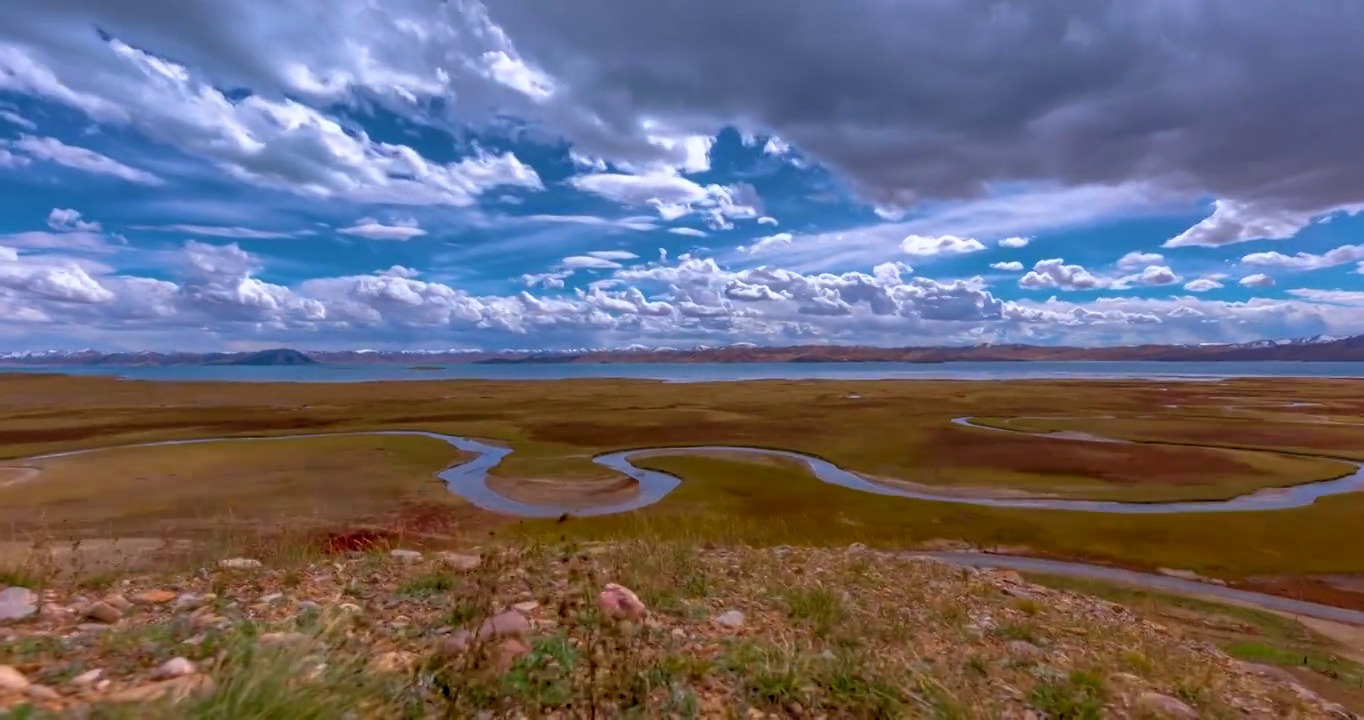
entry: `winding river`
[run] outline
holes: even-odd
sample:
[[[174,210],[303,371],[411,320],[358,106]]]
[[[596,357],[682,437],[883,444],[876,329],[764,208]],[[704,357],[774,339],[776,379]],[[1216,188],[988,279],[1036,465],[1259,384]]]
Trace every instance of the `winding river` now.
[[[3,466],[32,468],[30,463],[118,448],[167,446],[219,442],[259,442],[348,435],[395,435],[428,437],[475,456],[470,460],[436,474],[454,494],[483,509],[519,517],[596,516],[627,512],[656,504],[681,484],[681,479],[669,473],[637,467],[629,459],[640,454],[716,453],[743,454],[791,459],[803,464],[820,481],[863,492],[921,500],[1006,508],[1040,509],[1129,514],[1264,511],[1306,506],[1323,497],[1364,490],[1364,467],[1355,461],[1339,458],[1355,465],[1355,471],[1345,477],[1284,488],[1266,489],[1221,501],[1130,502],[1030,497],[971,497],[879,485],[823,459],[794,451],[737,446],[687,446],[632,449],[596,455],[592,462],[635,479],[639,492],[632,498],[615,503],[583,507],[519,502],[494,491],[487,483],[489,472],[513,450],[470,438],[420,430],[385,430],[344,433],[216,438],[165,441],[67,451],[7,461]],[[1099,579],[1173,591],[1197,593],[1338,622],[1364,624],[1364,613],[1178,578],[1134,572],[1104,566],[984,553],[933,552],[912,554],[980,567],[995,567]],[[1042,439],[1099,442],[1126,442],[1099,436],[1067,432],[1033,433],[982,425],[967,417],[953,418],[952,423],[982,431],[1008,433]]]

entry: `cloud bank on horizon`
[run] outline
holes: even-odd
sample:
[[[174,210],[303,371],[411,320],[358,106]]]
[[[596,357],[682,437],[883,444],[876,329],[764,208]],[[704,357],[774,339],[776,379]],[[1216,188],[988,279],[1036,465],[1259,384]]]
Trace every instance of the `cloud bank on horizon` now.
[[[915,345],[1008,342],[1074,345],[1240,341],[1265,337],[1364,334],[1364,83],[1363,4],[1346,0],[1286,4],[1275,0],[1056,0],[940,0],[922,3],[698,0],[535,2],[528,0],[337,0],[50,0],[7,15],[0,39],[0,350],[89,347],[133,349],[605,347],[739,342]]]

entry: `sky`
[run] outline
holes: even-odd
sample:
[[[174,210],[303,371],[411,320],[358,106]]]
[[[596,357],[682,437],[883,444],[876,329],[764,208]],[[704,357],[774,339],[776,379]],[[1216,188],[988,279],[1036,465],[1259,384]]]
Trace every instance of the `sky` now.
[[[982,343],[1093,345],[1221,342],[1364,333],[1364,79],[1364,4],[1353,0],[1048,0],[844,0],[577,0],[552,4],[533,0],[44,0],[0,22],[0,350],[247,350],[285,345],[305,349],[558,349],[756,344],[964,345]]]

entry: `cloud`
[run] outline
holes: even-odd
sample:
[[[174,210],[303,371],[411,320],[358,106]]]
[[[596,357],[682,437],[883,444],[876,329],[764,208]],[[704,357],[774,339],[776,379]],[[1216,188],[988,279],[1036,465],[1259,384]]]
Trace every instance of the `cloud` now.
[[[784,232],[758,238],[750,244],[746,246],[739,246],[735,249],[740,253],[751,254],[756,254],[770,251],[776,248],[789,246],[793,237],[791,233]]]
[[[469,206],[484,191],[497,186],[544,187],[535,171],[510,153],[493,154],[480,151],[459,161],[444,164],[428,161],[410,147],[373,140],[363,131],[348,130],[337,120],[302,102],[266,93],[230,97],[185,65],[172,62],[114,37],[103,41],[91,28],[104,25],[89,18],[65,29],[72,42],[56,45],[24,31],[44,26],[45,19],[63,25],[72,17],[36,17],[24,27],[0,33],[0,89],[32,93],[71,107],[100,122],[134,128],[145,136],[212,163],[237,180],[311,196],[336,197],[375,203]],[[53,139],[24,137],[15,146],[30,154],[88,171],[116,175],[135,182],[160,184],[157,178],[81,148],[73,148]],[[326,69],[287,61],[283,67],[300,79]],[[113,13],[108,28],[125,26],[137,12]],[[241,31],[241,23],[220,24],[218,32]],[[241,38],[219,39],[219,47],[233,44]],[[177,38],[162,36],[155,40],[177,44]],[[258,61],[236,57],[253,65]]]
[[[762,0],[745,14],[718,0],[667,6],[645,14],[624,0],[594,0],[551,8],[530,0],[407,4],[330,12],[299,0],[151,12],[127,3],[45,4],[2,31],[6,90],[41,94],[99,118],[121,120],[226,164],[245,165],[230,149],[243,136],[279,151],[258,153],[281,166],[299,165],[310,152],[350,182],[359,177],[326,150],[311,120],[279,98],[300,98],[321,106],[363,99],[436,123],[445,120],[433,100],[458,97],[461,122],[479,122],[503,114],[518,117],[540,134],[563,138],[582,156],[635,167],[700,168],[709,137],[728,124],[753,137],[775,137],[844,177],[874,206],[900,208],[922,198],[958,199],[978,196],[994,183],[1052,183],[1069,187],[1133,182],[1159,186],[1187,198],[1210,197],[1252,208],[1249,217],[1314,216],[1361,200],[1363,164],[1349,140],[1359,123],[1364,80],[1349,77],[1328,98],[1317,95],[1314,82],[1364,58],[1349,29],[1364,23],[1364,8],[1337,2],[1328,7],[1200,0],[1149,7],[1115,0],[998,6],[984,27],[972,3],[869,3],[850,10],[812,3],[797,13],[775,0]],[[254,104],[268,104],[291,136],[237,118],[261,112]],[[1287,59],[1256,51],[1267,32],[1293,51]],[[743,75],[716,82],[714,72],[678,73],[694,67],[744,68]],[[207,78],[221,87],[253,89],[254,102],[213,93]],[[751,38],[751,17],[761,17],[771,31]],[[198,120],[217,115],[231,121],[215,125]],[[967,37],[971,43],[943,43],[942,37]],[[1308,116],[1295,110],[1308,104],[1320,110]],[[88,28],[99,28],[116,40],[105,41]]]
[[[922,256],[964,254],[985,250],[985,246],[977,240],[949,235],[934,237],[919,235],[909,235],[902,240],[900,245],[901,251],[909,255]]]
[[[1076,342],[1092,344],[1229,340],[1284,334],[1285,327],[1340,335],[1364,329],[1354,295],[1294,295],[1322,300],[1215,302],[1192,299],[1099,298],[1087,303],[1012,301],[993,296],[978,279],[946,281],[912,275],[909,266],[888,262],[862,272],[804,274],[776,266],[729,271],[712,259],[689,256],[626,267],[598,267],[607,277],[584,288],[562,291],[568,269],[524,279],[543,294],[478,295],[453,285],[421,279],[414,269],[398,265],[376,273],[312,278],[288,287],[260,280],[266,261],[234,244],[220,245],[190,241],[179,252],[180,271],[169,281],[74,266],[67,261],[0,247],[0,322],[12,333],[78,324],[101,337],[126,337],[127,333],[156,328],[167,343],[207,342],[236,327],[239,336],[282,342],[313,332],[346,346],[357,338],[388,337],[403,347],[415,336],[437,344],[497,337],[506,346],[524,346],[529,336],[543,346],[714,343],[742,339],[767,343],[840,342],[911,344],[957,344],[977,342]]]
[[[640,231],[652,231],[659,227],[652,217],[644,216],[631,216],[620,218],[606,218],[595,216],[585,215],[531,214],[511,217],[506,220],[511,223],[541,223],[585,225],[610,228],[616,228]]]
[[[40,302],[90,304],[102,303],[111,299],[113,294],[88,274],[84,268],[67,260],[23,257],[15,248],[0,246],[0,298],[16,293]],[[49,316],[35,309],[29,316]]]
[[[588,251],[586,255],[603,260],[616,261],[636,259],[638,255],[632,252],[620,250],[605,250],[603,251]]]
[[[81,214],[77,210],[69,209],[53,208],[47,217],[47,224],[50,228],[60,231],[73,231],[99,233],[102,229],[101,223],[83,220]]]
[[[300,233],[276,231],[267,231],[235,226],[215,226],[191,224],[171,224],[162,226],[140,225],[133,226],[134,229],[164,232],[172,232],[203,236],[239,239],[280,239],[293,237]]]
[[[26,166],[31,162],[29,158],[14,154],[0,146],[0,168],[10,167],[15,168]]]
[[[1310,101],[1314,78],[1333,75],[1341,63],[1364,60],[1348,29],[1364,22],[1364,9],[1340,2],[1328,9],[1208,0],[1140,7],[1117,1],[1002,6],[985,28],[971,3],[872,3],[853,9],[812,6],[794,14],[773,0],[751,10],[773,31],[765,37],[722,42],[717,37],[738,37],[748,17],[715,0],[640,14],[622,0],[601,0],[549,10],[529,0],[489,3],[489,16],[537,66],[556,69],[578,117],[593,118],[613,135],[566,123],[564,132],[594,150],[627,145],[642,153],[642,132],[633,128],[638,117],[674,118],[698,129],[729,121],[777,136],[850,178],[866,196],[883,205],[899,205],[919,197],[964,197],[978,193],[993,179],[1054,180],[1071,185],[1132,179],[1155,182],[1190,195],[1209,195],[1262,208],[1256,214],[1311,213],[1360,199],[1364,176],[1359,157],[1342,149],[1361,115],[1364,80],[1352,79],[1334,97]],[[680,75],[673,68],[697,66],[702,57],[719,67],[745,67],[743,77],[717,84],[705,74]],[[1266,32],[1294,51],[1291,58],[1269,58],[1253,49]],[[1326,103],[1322,113],[1307,118],[1293,109],[1308,101]],[[939,38],[968,35],[973,43],[944,45]],[[804,102],[814,88],[825,101]],[[1234,160],[1254,155],[1256,164]]]
[[[714,184],[703,186],[683,176],[667,171],[657,171],[638,175],[615,173],[602,173],[577,176],[568,180],[572,186],[582,191],[598,195],[630,207],[653,207],[662,219],[670,221],[695,213],[700,215],[713,230],[731,229],[733,219],[757,219],[761,214],[761,200],[751,186],[741,183],[730,186]]]
[[[563,267],[574,270],[581,269],[613,269],[623,267],[620,263],[610,259],[598,257],[594,255],[590,255],[572,256],[564,258],[561,263]]]
[[[997,244],[1001,247],[1006,248],[1019,248],[1026,247],[1030,242],[1030,238],[1015,236],[1000,239]]]
[[[1008,261],[1006,262],[1001,262],[991,263],[990,267],[997,270],[1013,272],[1020,272],[1024,269],[1024,265],[1020,262],[1016,261]]]
[[[1167,266],[1157,266],[1153,265],[1145,268],[1138,274],[1123,279],[1128,282],[1134,282],[1150,286],[1160,286],[1178,283],[1182,278]]]
[[[1364,210],[1364,203],[1345,203],[1305,210],[1284,208],[1270,202],[1242,202],[1231,200],[1216,200],[1212,214],[1189,229],[1165,242],[1162,246],[1171,248],[1196,246],[1216,247],[1259,239],[1286,239],[1292,237],[1315,220],[1323,219],[1339,212],[1354,214]]]
[[[1241,286],[1252,288],[1266,288],[1274,286],[1275,282],[1272,277],[1259,273],[1255,273],[1241,278],[1238,282]]]
[[[1364,305],[1364,291],[1328,290],[1318,289],[1301,288],[1287,290],[1286,293],[1292,296],[1299,297],[1310,301],[1351,306]]]
[[[1275,251],[1254,253],[1243,256],[1239,262],[1245,265],[1272,267],[1294,270],[1313,270],[1327,268],[1350,263],[1364,261],[1364,244],[1340,246],[1321,254],[1315,254],[1300,252],[1290,256]]]
[[[7,110],[0,110],[0,120],[4,120],[12,125],[31,132],[36,131],[38,128],[36,124],[14,112]]]
[[[104,155],[85,148],[68,145],[54,138],[24,135],[14,141],[7,141],[9,146],[33,159],[46,161],[92,174],[113,176],[134,183],[157,186],[165,184],[163,180],[149,173],[126,165]]]
[[[1111,286],[1111,281],[1094,275],[1080,265],[1067,264],[1060,257],[1038,261],[1032,269],[1018,280],[1019,287],[1030,289],[1052,288],[1069,291],[1102,289]]]
[[[669,228],[667,232],[674,234],[693,237],[708,237],[708,233],[698,229],[683,227],[677,227],[675,228]]]
[[[372,218],[363,218],[351,226],[337,230],[341,233],[376,240],[395,240],[402,241],[422,236],[427,234],[415,219],[398,219],[387,225]]]
[[[1134,269],[1164,262],[1165,258],[1161,255],[1157,253],[1149,253],[1138,251],[1133,251],[1124,255],[1117,261],[1116,266],[1120,269]]]
[[[1218,274],[1214,276],[1203,276],[1190,281],[1183,285],[1183,289],[1191,292],[1195,292],[1199,293],[1221,288],[1225,286],[1219,281],[1226,277]]]

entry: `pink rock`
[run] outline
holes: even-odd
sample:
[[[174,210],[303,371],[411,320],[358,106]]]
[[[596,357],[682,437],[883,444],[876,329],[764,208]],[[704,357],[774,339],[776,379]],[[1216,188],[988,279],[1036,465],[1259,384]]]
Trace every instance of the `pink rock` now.
[[[530,647],[521,639],[514,637],[508,637],[501,641],[494,652],[493,657],[494,667],[501,672],[505,672],[511,668],[517,660],[530,652]]]
[[[530,623],[524,615],[514,610],[509,610],[493,616],[484,621],[478,629],[477,634],[478,639],[486,639],[492,637],[526,637],[530,632]]]
[[[613,617],[636,620],[644,616],[648,610],[633,591],[616,583],[608,583],[598,598],[599,607],[609,615]]]

